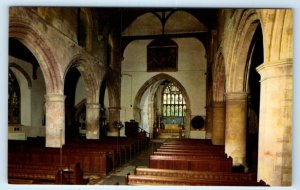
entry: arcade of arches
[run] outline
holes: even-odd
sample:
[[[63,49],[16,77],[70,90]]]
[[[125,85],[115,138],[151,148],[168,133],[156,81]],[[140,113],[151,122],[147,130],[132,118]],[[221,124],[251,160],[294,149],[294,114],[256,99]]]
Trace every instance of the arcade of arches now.
[[[9,116],[8,121],[10,138],[45,137],[47,147],[59,147],[73,138],[100,139],[106,136],[125,136],[125,127],[120,130],[113,124],[133,120],[137,122],[141,130],[146,131],[150,139],[161,138],[185,138],[210,139],[214,145],[225,145],[225,153],[233,158],[233,164],[257,171],[257,178],[272,186],[283,186],[292,184],[292,104],[293,36],[293,13],[291,9],[193,9],[99,8],[80,8],[12,7],[9,11]],[[193,118],[201,116],[204,122],[200,127],[191,125]]]

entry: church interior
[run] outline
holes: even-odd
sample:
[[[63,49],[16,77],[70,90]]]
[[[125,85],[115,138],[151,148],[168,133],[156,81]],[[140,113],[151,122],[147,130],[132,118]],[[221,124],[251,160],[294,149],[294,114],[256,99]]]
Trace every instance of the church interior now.
[[[293,9],[253,9],[179,8],[163,7],[159,8],[109,7],[19,7],[9,7],[8,120],[8,184],[61,184],[142,186],[147,185],[224,186],[292,186],[292,153],[293,43]]]

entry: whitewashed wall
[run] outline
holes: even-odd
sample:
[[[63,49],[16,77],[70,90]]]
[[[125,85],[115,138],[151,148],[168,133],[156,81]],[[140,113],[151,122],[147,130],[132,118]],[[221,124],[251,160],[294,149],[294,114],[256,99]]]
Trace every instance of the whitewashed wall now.
[[[205,115],[206,91],[206,77],[205,75],[207,62],[205,56],[205,50],[203,44],[198,40],[194,38],[180,38],[176,39],[172,39],[178,44],[178,72],[163,72],[173,77],[180,82],[187,92],[190,99],[191,107],[191,115]],[[134,99],[142,85],[151,78],[160,72],[147,72],[147,46],[152,40],[138,40],[130,43],[126,48],[124,52],[124,59],[122,63],[121,95],[121,104],[122,110],[126,110],[126,115],[121,113],[121,121],[127,121],[133,118],[133,106]],[[147,121],[143,121],[145,126]],[[143,112],[148,108],[144,108]]]

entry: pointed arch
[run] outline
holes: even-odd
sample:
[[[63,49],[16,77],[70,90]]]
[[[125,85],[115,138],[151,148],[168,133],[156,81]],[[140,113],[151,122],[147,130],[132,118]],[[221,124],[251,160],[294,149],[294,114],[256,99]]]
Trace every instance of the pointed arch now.
[[[64,79],[65,79],[67,73],[71,68],[75,67],[78,69],[82,76],[86,85],[87,103],[98,103],[99,101],[99,84],[98,79],[96,76],[95,67],[96,69],[95,65],[89,58],[82,54],[76,54],[70,62],[66,69],[65,68]]]
[[[293,11],[290,9],[269,9],[267,10],[261,10],[261,11],[265,18],[262,23],[262,27],[263,33],[266,38],[264,38],[264,62],[271,62],[274,60],[278,60],[289,59],[293,57]]]
[[[191,109],[190,100],[186,90],[182,84],[176,79],[171,76],[164,73],[157,74],[159,75],[154,76],[144,83],[144,85],[140,88],[135,97],[134,102],[134,114],[133,112],[134,118],[137,122],[138,121],[140,120],[138,111],[140,110],[139,106],[144,93],[146,92],[149,87],[157,83],[161,83],[164,81],[169,81],[171,82],[179,88],[186,102],[186,109],[189,110]]]
[[[232,20],[232,24],[228,26],[226,30],[229,31],[232,35],[224,40],[226,40],[226,50],[224,55],[228,55],[225,57],[226,67],[225,69],[226,73],[226,92],[245,92],[247,87],[245,81],[246,79],[245,74],[247,66],[246,66],[248,59],[248,52],[250,48],[252,39],[257,27],[260,23],[259,16],[256,11],[257,10],[251,9],[239,9],[234,12],[232,18],[235,20]]]

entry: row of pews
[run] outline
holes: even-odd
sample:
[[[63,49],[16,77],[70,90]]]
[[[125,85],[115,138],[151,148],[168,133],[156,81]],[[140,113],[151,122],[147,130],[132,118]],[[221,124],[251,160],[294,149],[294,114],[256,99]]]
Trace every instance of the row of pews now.
[[[267,186],[263,181],[256,182],[256,174],[250,173],[237,173],[232,171],[232,158],[227,156],[224,151],[225,147],[221,146],[212,145],[210,140],[180,139],[168,139],[150,156],[149,163],[149,168],[136,168],[134,174],[128,174],[125,183],[129,185],[186,185],[193,186],[191,185],[204,186]]]
[[[144,136],[139,136],[134,138],[122,137],[107,137],[100,139],[86,140],[88,139],[77,139],[67,143],[61,148],[46,148],[43,141],[35,139],[34,138],[26,141],[9,141],[8,156],[8,182],[12,184],[87,184],[89,179],[85,179],[83,174],[95,174],[103,176],[103,177],[114,171],[133,158],[143,150],[148,147],[148,139]]]

